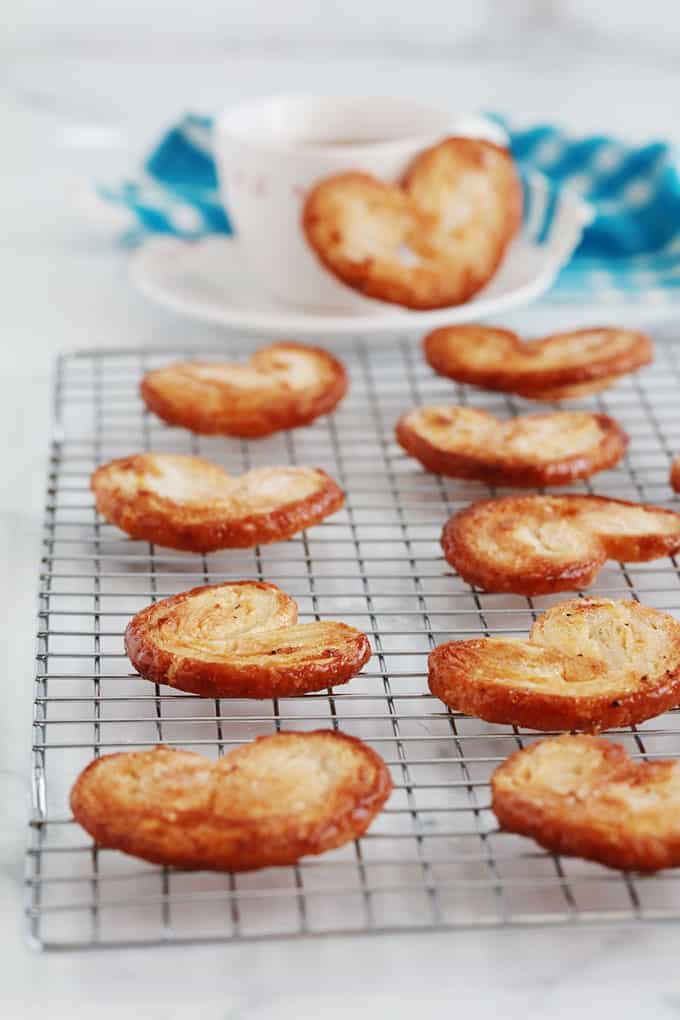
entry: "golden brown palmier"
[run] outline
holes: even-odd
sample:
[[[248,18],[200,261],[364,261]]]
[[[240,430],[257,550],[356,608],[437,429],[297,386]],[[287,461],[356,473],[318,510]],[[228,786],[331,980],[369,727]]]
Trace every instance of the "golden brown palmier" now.
[[[518,725],[541,730],[574,729],[592,732],[641,722],[680,704],[680,623],[668,614],[632,602],[598,599],[574,599],[553,607],[536,620],[527,639],[485,638],[449,642],[434,649],[429,656],[429,683],[431,691],[452,709],[492,722]]]
[[[372,653],[367,637],[357,629],[336,621],[321,621],[297,624],[297,602],[273,584],[257,581],[240,581],[201,586],[159,601],[136,614],[125,629],[125,649],[133,665],[144,678],[206,697],[270,698],[301,694],[345,683],[359,672]]]
[[[524,495],[504,497],[477,502],[451,517],[444,527],[441,541],[446,560],[455,567],[463,579],[488,591],[535,595],[585,588],[593,582],[607,559],[631,562],[641,562],[673,554],[680,549],[680,514],[668,509],[591,495]]]
[[[117,849],[155,863],[189,869],[241,871],[296,863],[302,856],[319,854],[362,836],[389,796],[392,786],[388,769],[380,757],[360,740],[336,731],[281,732],[238,747],[214,762],[197,753],[160,746],[150,751],[111,754],[94,760],[78,777],[70,794],[73,816],[101,847]]]
[[[567,484],[613,466],[623,457],[629,438],[616,421],[607,415],[566,411],[520,416],[503,422],[488,412],[469,407],[440,405],[420,408],[403,415],[396,427],[396,437],[404,449],[431,471],[454,477],[480,480],[489,484],[523,487]]]
[[[425,358],[436,372],[460,382],[472,384],[486,389],[518,394],[526,398],[551,401],[584,396],[605,388],[625,374],[638,370],[653,359],[653,346],[647,334],[615,327],[596,327],[552,335],[531,342],[523,341],[512,331],[479,325],[462,325],[437,329],[424,338]]]
[[[674,459],[671,467],[670,476],[670,483],[672,487],[676,492],[680,492],[680,455]]]
[[[344,505],[344,494],[335,481],[320,469],[304,467],[261,467],[234,478],[218,465],[199,457],[156,453],[142,453],[114,460],[97,469],[91,479],[97,510],[109,521],[132,537],[175,549],[204,552],[225,548],[250,547],[283,540],[318,523]]]
[[[291,342],[278,342],[255,352],[246,363],[210,362],[184,362],[171,364],[147,373],[141,382],[141,395],[148,408],[169,424],[183,427],[200,434],[218,434],[248,438],[264,437],[279,431],[306,425],[335,409],[347,392],[348,384],[346,372],[341,362],[325,350]]]
[[[387,184],[356,170],[321,180],[308,195],[303,212],[303,227],[308,241],[325,267],[344,283],[370,297],[416,309],[429,309],[459,304],[469,299],[493,276],[521,222],[522,204],[521,186],[509,151],[482,139],[451,137],[424,151],[415,159],[400,185]]]
[[[503,830],[530,837],[551,852],[593,860],[609,867],[627,870],[651,871],[680,865],[680,762],[669,760],[642,762],[632,760],[622,746],[600,737],[565,735],[553,738],[545,738],[510,756],[494,773],[492,779],[492,807]]]

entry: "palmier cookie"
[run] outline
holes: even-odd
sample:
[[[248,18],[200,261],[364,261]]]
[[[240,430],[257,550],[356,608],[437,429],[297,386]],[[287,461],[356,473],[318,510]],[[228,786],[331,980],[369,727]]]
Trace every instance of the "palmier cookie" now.
[[[607,415],[566,411],[520,416],[508,421],[501,421],[486,411],[460,406],[430,406],[417,409],[403,416],[396,425],[396,437],[403,448],[430,470],[443,475],[467,479],[477,479],[493,485],[538,486],[567,484],[615,465],[625,453],[629,438],[616,421]]]
[[[71,793],[72,814],[100,847],[116,849],[158,864],[190,869],[241,871],[294,863],[304,856],[320,854],[363,835],[388,798],[393,784],[384,761],[368,746],[356,738],[334,731],[281,732],[235,748],[214,762],[197,753],[160,746],[150,751],[111,754],[96,759],[78,776]]]
[[[642,562],[673,554],[680,549],[680,514],[668,509],[591,495],[523,495],[505,497],[477,502],[451,517],[444,527],[441,540],[445,558],[467,582],[488,591],[535,595],[582,589],[593,583],[607,559],[629,562]]]
[[[111,461],[95,471],[91,479],[97,510],[109,521],[134,538],[181,550],[204,552],[225,548],[248,547],[282,540],[319,522],[342,507],[345,494],[323,470],[306,467],[261,467],[234,478],[221,467],[199,457],[155,453],[143,453]]]
[[[321,180],[308,195],[303,209],[303,226],[308,242],[326,268],[347,285],[369,297],[415,309],[429,309],[459,304],[469,299],[492,277],[520,224],[522,212],[522,189],[509,151],[482,139],[451,137],[419,154],[399,185],[387,184],[356,170]]]
[[[574,729],[592,732],[641,722],[680,704],[680,623],[668,614],[631,602],[594,599],[574,599],[553,607],[536,620],[527,639],[485,638],[449,642],[434,649],[429,656],[429,683],[431,691],[449,707],[490,722],[510,724],[541,730]]]
[[[553,335],[530,342],[523,341],[511,331],[478,325],[463,325],[437,329],[424,338],[424,352],[427,361],[436,372],[462,383],[469,383],[486,389],[518,394],[528,399],[551,401],[585,396],[608,387],[622,376],[637,370],[653,359],[653,346],[648,336],[642,333],[618,328],[593,328]]]
[[[671,467],[670,476],[670,482],[672,487],[676,492],[680,492],[680,455],[674,459]]]
[[[540,740],[510,756],[492,775],[492,808],[503,830],[531,837],[550,852],[593,860],[609,867],[647,872],[680,865],[680,762],[669,760],[648,762],[632,760],[622,746],[600,737],[563,735]]]
[[[303,426],[334,410],[347,392],[348,380],[343,364],[325,350],[290,342],[280,342],[260,349],[244,364],[221,362],[184,362],[172,364],[146,373],[141,384],[141,395],[148,408],[166,422],[203,434],[218,434],[248,438],[264,437],[281,430]]]
[[[297,602],[274,585],[257,581],[240,581],[198,587],[157,602],[133,616],[125,631],[125,649],[132,664],[144,678],[206,697],[270,698],[301,694],[345,683],[360,671],[372,654],[366,636],[351,626],[330,620],[297,624]]]

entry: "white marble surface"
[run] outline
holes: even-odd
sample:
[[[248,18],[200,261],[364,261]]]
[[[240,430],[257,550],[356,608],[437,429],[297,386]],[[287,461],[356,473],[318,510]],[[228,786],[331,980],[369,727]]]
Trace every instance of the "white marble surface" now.
[[[58,347],[136,345],[215,338],[218,332],[182,322],[144,302],[126,283],[126,255],[113,245],[114,223],[94,216],[86,184],[93,174],[113,174],[150,126],[186,107],[210,108],[247,95],[291,88],[338,88],[444,96],[453,105],[501,108],[526,120],[557,115],[576,129],[610,129],[635,137],[680,132],[671,95],[678,95],[680,75],[665,42],[658,60],[647,44],[635,58],[635,46],[611,51],[552,38],[519,56],[521,39],[514,38],[508,54],[501,51],[411,56],[408,65],[384,52],[379,58],[332,53],[327,59],[304,50],[293,59],[278,49],[261,58],[231,52],[229,60],[158,57],[99,51],[90,58],[70,50],[28,53],[4,62],[0,90],[0,120],[3,132],[0,255],[4,355],[0,383],[0,419],[6,439],[0,503],[3,579],[4,706],[0,747],[0,922],[3,936],[0,957],[0,1002],[7,1017],[116,1017],[133,1010],[152,1020],[198,1015],[204,1020],[360,1016],[506,1018],[597,1016],[613,1006],[620,1017],[674,1018],[680,1014],[675,928],[589,932],[488,933],[384,937],[152,951],[38,956],[24,948],[21,935],[21,878],[27,804],[35,600],[48,421],[51,357]],[[532,329],[553,325],[546,312],[529,311],[513,317],[512,323]]]

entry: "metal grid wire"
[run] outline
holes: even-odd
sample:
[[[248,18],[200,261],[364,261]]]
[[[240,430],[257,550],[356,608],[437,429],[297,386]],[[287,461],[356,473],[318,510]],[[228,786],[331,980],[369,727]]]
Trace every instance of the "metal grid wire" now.
[[[447,567],[438,544],[442,524],[455,509],[490,493],[486,486],[428,475],[395,444],[393,429],[398,415],[411,406],[433,402],[470,402],[506,417],[529,408],[521,400],[455,386],[430,372],[415,343],[397,339],[387,346],[352,340],[339,350],[351,374],[351,391],[336,413],[309,427],[255,442],[199,437],[166,426],[144,409],[137,392],[142,372],[180,357],[215,356],[215,351],[85,351],[64,355],[57,364],[55,436],[50,460],[40,592],[34,740],[34,803],[27,868],[27,906],[30,940],[45,948],[135,945],[324,933],[617,922],[680,918],[680,870],[649,878],[545,853],[529,840],[500,832],[489,807],[489,777],[496,764],[537,736],[512,726],[492,725],[449,711],[427,691],[426,654],[437,642],[483,634],[526,634],[535,615],[566,596],[527,598],[476,592]],[[217,756],[236,744],[283,728],[302,730],[324,727],[339,728],[371,743],[391,767],[395,789],[387,807],[363,838],[336,851],[286,867],[239,875],[182,872],[150,865],[114,851],[98,849],[69,816],[68,791],[79,770],[99,754],[163,742]],[[302,619],[341,619],[367,631],[375,653],[362,674],[337,690],[265,702],[242,699],[201,699],[152,685],[132,673],[123,650],[122,633],[130,616],[153,600],[204,582],[257,577],[275,582],[298,600]],[[346,507],[329,520],[289,541],[261,548],[194,555],[131,540],[97,516],[88,486],[90,472],[101,462],[142,449],[202,454],[237,473],[260,464],[307,464],[327,469],[347,489]],[[630,451],[621,465],[571,489],[663,504],[669,503],[668,465],[680,446],[680,364],[671,343],[659,343],[654,365],[581,405],[614,414],[631,435]],[[672,611],[680,608],[680,574],[675,559],[628,565],[609,563],[591,590]],[[671,756],[680,752],[680,713],[673,712],[615,735],[637,757]],[[256,346],[235,338],[218,349],[224,357],[239,358]]]

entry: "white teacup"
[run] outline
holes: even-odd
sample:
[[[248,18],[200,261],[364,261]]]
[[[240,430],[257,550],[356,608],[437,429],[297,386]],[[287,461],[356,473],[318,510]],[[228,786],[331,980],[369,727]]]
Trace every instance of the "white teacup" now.
[[[452,134],[482,137],[502,143],[506,140],[503,131],[491,121],[479,116],[459,116],[422,103],[403,99],[310,97],[296,96],[259,101],[224,112],[217,120],[215,132],[215,154],[224,203],[248,261],[263,285],[273,296],[298,306],[337,311],[379,310],[380,303],[364,298],[340,282],[322,266],[307,243],[300,223],[305,194],[319,179],[352,169],[359,169],[387,182],[398,181],[419,151]]]

